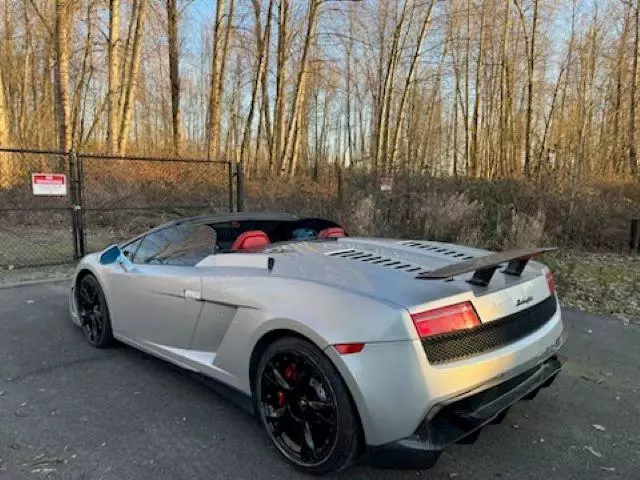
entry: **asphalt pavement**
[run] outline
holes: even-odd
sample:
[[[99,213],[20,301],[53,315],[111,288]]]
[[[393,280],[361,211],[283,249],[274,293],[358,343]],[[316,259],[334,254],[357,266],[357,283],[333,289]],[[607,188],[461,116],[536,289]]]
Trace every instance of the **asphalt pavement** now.
[[[160,361],[122,345],[106,350],[96,350],[86,343],[81,332],[68,320],[66,283],[0,289],[0,479],[223,479],[304,478],[282,461],[258,423],[251,416],[192,377]],[[435,467],[424,472],[376,470],[361,462],[338,474],[337,479],[374,479],[640,479],[640,328],[609,318],[566,309],[564,318],[570,335],[563,353],[569,360],[556,382],[532,401],[515,404],[502,424],[486,428],[474,445],[454,445],[443,454]]]

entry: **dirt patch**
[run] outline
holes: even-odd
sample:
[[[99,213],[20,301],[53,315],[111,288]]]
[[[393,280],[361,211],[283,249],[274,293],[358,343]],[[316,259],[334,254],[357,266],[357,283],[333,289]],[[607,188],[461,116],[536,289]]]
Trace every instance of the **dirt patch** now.
[[[68,264],[54,265],[47,266],[20,268],[16,268],[0,267],[0,287],[17,283],[47,280],[52,280],[63,279],[71,277],[77,266],[73,263]]]
[[[635,256],[607,253],[589,253],[574,251],[565,251],[545,257],[543,261],[553,270],[561,301],[564,305],[595,313],[613,315],[628,323],[635,323],[640,324],[640,256]]]

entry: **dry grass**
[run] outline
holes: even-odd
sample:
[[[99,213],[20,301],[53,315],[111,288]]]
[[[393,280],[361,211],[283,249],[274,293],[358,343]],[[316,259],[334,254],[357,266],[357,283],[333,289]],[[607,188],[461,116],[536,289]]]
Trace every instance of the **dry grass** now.
[[[499,250],[521,246],[549,244],[589,251],[625,251],[628,245],[630,219],[640,215],[640,184],[610,183],[585,184],[574,190],[558,184],[538,184],[513,180],[495,181],[421,177],[396,178],[392,192],[380,192],[371,176],[352,173],[346,176],[343,189],[339,193],[336,179],[328,175],[324,182],[270,180],[248,182],[246,194],[246,210],[269,211],[289,211],[302,215],[326,216],[344,224],[347,229],[354,234],[433,239],[467,244]]]
[[[544,260],[554,272],[559,295],[564,305],[592,312],[616,316],[626,322],[640,324],[640,256],[634,256],[606,253],[588,253],[573,251],[565,251],[552,255],[548,255]]]

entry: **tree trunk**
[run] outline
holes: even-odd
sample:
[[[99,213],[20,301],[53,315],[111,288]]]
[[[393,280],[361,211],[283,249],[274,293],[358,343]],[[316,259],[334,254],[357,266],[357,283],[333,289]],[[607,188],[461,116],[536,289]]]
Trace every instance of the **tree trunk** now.
[[[469,173],[471,144],[470,139],[470,68],[471,46],[471,0],[467,0],[466,19],[466,40],[465,63],[465,87],[464,110],[465,145],[465,171],[468,176]]]
[[[12,146],[10,142],[9,121],[7,98],[6,95],[3,78],[5,73],[2,64],[0,64],[0,147],[8,147]],[[0,189],[8,187],[12,184],[14,179],[13,164],[12,158],[6,154],[0,153]]]
[[[235,0],[230,0],[225,29],[224,43],[220,61],[220,69],[217,88],[218,108],[215,109],[213,122],[217,127],[218,131],[220,129],[222,112],[221,103],[224,92],[226,66],[229,53],[229,49],[231,42],[233,28],[234,14]],[[238,128],[237,124],[239,120],[237,115],[234,121],[234,128]],[[220,148],[216,153],[216,158],[220,158]],[[238,133],[236,130],[234,138],[238,139]]]
[[[638,70],[638,61],[640,38],[640,8],[639,1],[636,0],[634,7],[634,14],[635,18],[634,33],[633,61],[631,83],[631,89],[629,107],[628,142],[628,159],[630,171],[632,175],[636,176],[638,172],[637,163],[636,140],[636,112],[637,92]]]
[[[6,95],[3,78],[5,74],[3,66],[0,63],[0,146],[9,147],[9,112],[8,105],[6,99]]]
[[[501,53],[500,76],[500,86],[499,121],[498,168],[498,176],[504,175],[507,170],[506,140],[508,135],[507,132],[508,127],[507,122],[506,99],[507,95],[506,92],[507,72],[509,60],[507,56],[507,49],[509,26],[510,8],[510,2],[506,1],[504,6],[505,12],[504,11],[503,27],[501,37]]]
[[[533,16],[530,36],[527,32],[525,17],[519,0],[513,0],[516,6],[520,17],[527,47],[527,103],[526,116],[525,139],[525,148],[524,173],[525,177],[530,178],[531,174],[531,138],[532,130],[533,108],[534,85],[535,77],[535,51],[538,16],[538,8],[539,4],[538,0],[533,0]]]
[[[122,155],[125,151],[133,111],[135,107],[136,93],[140,63],[140,55],[143,43],[144,26],[146,11],[147,0],[140,0],[138,8],[136,23],[135,33],[129,70],[129,78],[127,79],[125,100],[123,114],[118,142],[118,147],[117,152]]]
[[[352,5],[350,3],[348,13],[349,35],[345,49],[346,74],[345,78],[346,92],[346,118],[347,140],[347,148],[350,168],[354,166],[354,153],[352,133],[351,104],[352,104],[351,93],[351,85],[352,81],[351,76],[351,69],[353,46],[353,27],[354,13]]]
[[[212,59],[212,66],[209,109],[208,114],[208,145],[207,150],[209,159],[217,160],[219,156],[220,130],[220,123],[216,120],[220,118],[219,112],[221,107],[221,101],[219,88],[221,73],[222,43],[223,27],[222,23],[226,5],[226,0],[217,0],[215,17]]]
[[[406,79],[397,116],[399,120],[403,118],[409,90],[414,75],[415,69],[425,37],[430,25],[434,5],[436,1],[431,1],[423,21],[417,40],[415,49],[411,61],[408,73]],[[389,164],[394,165],[396,153],[398,148],[399,141],[402,122],[398,121],[396,126],[390,154]]]
[[[611,156],[612,167],[612,171],[619,173],[623,155],[620,139],[621,133],[620,119],[622,110],[622,97],[623,85],[626,61],[627,39],[629,27],[629,14],[628,10],[624,20],[623,28],[619,44],[616,67],[616,82],[614,106],[613,141],[613,151]]]
[[[288,32],[289,0],[280,0],[278,14],[278,38],[277,55],[276,78],[276,94],[274,114],[274,137],[270,154],[270,168],[276,168],[279,173],[284,162],[282,153],[284,143],[285,127],[285,87],[287,79],[286,70],[286,51],[288,43]]]
[[[70,111],[69,78],[70,44],[69,28],[71,24],[72,9],[70,4],[70,0],[56,0],[56,61],[55,76],[58,136],[58,148],[65,151],[69,150],[71,146]]]
[[[90,0],[87,4],[86,18],[87,32],[84,49],[82,65],[79,79],[76,86],[73,98],[72,119],[72,145],[77,149],[78,139],[78,130],[80,121],[80,112],[84,102],[83,102],[86,84],[87,84],[87,75],[92,75],[87,71],[90,69],[89,65],[92,52],[93,42],[93,25],[92,21],[93,9],[95,2],[94,0]]]
[[[383,174],[387,173],[385,157],[386,157],[386,142],[388,127],[389,113],[391,101],[392,87],[398,53],[398,47],[401,34],[405,19],[408,2],[404,2],[400,16],[396,24],[395,28],[384,81],[381,93],[381,102],[376,127],[377,136],[376,140],[375,165],[378,169],[382,167]]]
[[[309,52],[315,33],[315,29],[318,15],[318,9],[320,4],[320,0],[311,0],[309,8],[307,27],[294,95],[287,135],[284,148],[283,160],[281,170],[281,174],[285,174],[287,163],[289,161],[289,174],[291,177],[295,174],[297,159],[297,155],[298,139],[297,132],[299,125],[300,108],[305,101],[307,73],[307,67]]]
[[[168,31],[169,68],[171,91],[172,117],[172,131],[173,149],[175,154],[180,156],[181,144],[181,125],[180,96],[181,90],[179,68],[179,18],[177,6],[177,0],[167,0],[166,7],[167,9]]]
[[[120,18],[120,0],[110,0],[109,7],[109,28],[108,51],[108,105],[107,128],[107,147],[110,152],[116,152],[117,148],[120,114],[121,77],[119,71],[121,59]]]
[[[468,175],[472,177],[478,176],[479,164],[479,137],[478,133],[479,125],[479,116],[481,100],[481,83],[483,72],[484,34],[486,1],[487,0],[483,0],[482,4],[479,31],[479,43],[475,76],[475,97],[471,131],[472,139],[471,145],[470,160]]]
[[[250,103],[249,110],[244,128],[240,154],[240,162],[244,167],[247,163],[245,157],[248,149],[251,131],[258,95],[262,82],[262,78],[265,73],[265,58],[268,54],[267,45],[268,38],[271,25],[271,19],[273,3],[274,0],[270,0],[268,9],[264,37],[261,26],[261,9],[259,0],[252,0],[256,25],[255,25],[257,49],[256,70],[252,87],[252,93]]]

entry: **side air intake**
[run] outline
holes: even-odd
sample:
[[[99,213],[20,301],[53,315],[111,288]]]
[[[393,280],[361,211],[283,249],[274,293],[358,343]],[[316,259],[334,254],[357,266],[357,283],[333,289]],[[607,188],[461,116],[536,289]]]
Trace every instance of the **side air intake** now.
[[[370,264],[415,274],[418,275],[429,272],[430,270],[418,265],[413,264],[399,260],[369,252],[353,249],[346,249],[327,253],[325,254],[328,256],[337,257]]]
[[[475,257],[444,246],[440,244],[424,241],[408,240],[404,240],[397,243],[405,246],[415,248],[434,254],[438,254],[459,260],[470,260]]]

